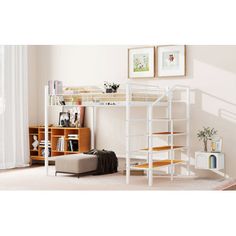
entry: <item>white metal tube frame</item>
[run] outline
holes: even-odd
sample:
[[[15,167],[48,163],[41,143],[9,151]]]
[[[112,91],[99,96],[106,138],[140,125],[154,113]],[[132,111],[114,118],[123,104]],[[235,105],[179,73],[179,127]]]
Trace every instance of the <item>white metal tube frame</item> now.
[[[190,108],[189,110],[190,102],[190,97],[189,88],[185,86],[180,85],[174,85],[171,89],[167,88],[163,95],[150,105],[148,107],[148,114],[147,116],[148,120],[147,125],[148,123],[148,185],[152,187],[153,178],[152,147],[153,139],[152,124],[153,118],[152,120],[153,107],[159,103],[164,97],[168,96],[168,110],[167,115],[170,125],[168,121],[168,129],[171,134],[168,139],[168,144],[170,144],[171,148],[170,152],[168,154],[169,159],[171,159],[170,171],[171,173],[171,180],[173,180],[174,172],[174,162],[173,164],[174,156],[174,142],[173,138],[174,136],[174,132],[172,112],[172,95],[173,91],[178,89],[186,91],[186,121],[187,119],[186,128],[186,143],[188,160],[188,164],[187,168],[188,170],[188,174],[190,174],[190,167],[189,144],[189,138],[190,124],[189,120],[190,116]],[[128,184],[130,180],[130,142],[129,138],[130,114],[130,87],[133,86],[140,87],[138,86],[147,87],[154,87],[161,91],[164,89],[161,89],[157,86],[153,86],[137,84],[127,84],[126,89],[126,183]]]

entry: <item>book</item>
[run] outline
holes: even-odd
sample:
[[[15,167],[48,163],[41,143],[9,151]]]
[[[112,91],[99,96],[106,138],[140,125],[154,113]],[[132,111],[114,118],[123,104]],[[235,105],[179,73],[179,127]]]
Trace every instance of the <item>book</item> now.
[[[63,85],[62,81],[56,80],[49,80],[48,83],[48,91],[49,95],[53,95],[62,94],[63,92]]]
[[[57,141],[57,145],[56,150],[59,151],[64,151],[64,136],[60,137],[59,137]]]
[[[70,151],[73,151],[73,145],[71,139],[69,142],[70,147]]]

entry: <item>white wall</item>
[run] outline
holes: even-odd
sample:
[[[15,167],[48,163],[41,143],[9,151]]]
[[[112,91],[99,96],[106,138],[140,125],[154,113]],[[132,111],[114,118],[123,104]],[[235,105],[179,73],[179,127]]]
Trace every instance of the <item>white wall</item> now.
[[[188,85],[192,88],[191,97],[191,147],[191,154],[194,155],[194,150],[199,150],[201,146],[196,137],[196,131],[204,126],[209,126],[213,127],[219,131],[219,135],[223,137],[223,150],[226,155],[226,170],[228,175],[236,177],[236,147],[235,149],[236,140],[235,136],[236,132],[236,62],[235,58],[236,52],[236,46],[187,46],[187,76],[173,79],[137,80],[146,83],[156,83],[162,86],[178,84]],[[34,87],[31,83],[31,88],[32,100],[30,110],[30,119],[31,123],[43,124],[43,87],[47,82],[47,80],[62,80],[65,85],[102,85],[104,81],[113,81],[121,83],[127,82],[127,50],[128,46],[31,46],[33,51],[30,55],[32,58],[32,64],[36,63],[31,79],[35,82]],[[125,125],[124,120],[124,108],[112,108],[108,110],[104,108],[98,111],[97,128],[97,147],[112,149],[119,153],[124,153],[124,129]],[[54,111],[55,116],[50,119],[57,121],[57,115]],[[202,176],[209,172],[201,172]],[[34,100],[36,95],[38,101]],[[37,105],[37,110],[33,105]]]

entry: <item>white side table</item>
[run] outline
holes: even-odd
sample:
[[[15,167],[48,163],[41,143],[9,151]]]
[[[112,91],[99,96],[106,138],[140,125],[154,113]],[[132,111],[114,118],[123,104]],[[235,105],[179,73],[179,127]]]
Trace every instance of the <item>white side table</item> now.
[[[199,152],[195,152],[195,168],[198,169],[215,170],[220,170],[224,169],[225,164],[224,155],[223,153]]]

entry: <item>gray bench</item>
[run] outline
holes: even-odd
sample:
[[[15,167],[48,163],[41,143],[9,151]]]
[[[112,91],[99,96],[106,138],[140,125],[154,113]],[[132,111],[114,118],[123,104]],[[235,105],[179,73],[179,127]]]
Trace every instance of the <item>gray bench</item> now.
[[[78,177],[89,174],[95,173],[95,172],[97,168],[97,163],[98,161],[96,156],[95,155],[81,154],[76,154],[60,156],[56,157],[55,163],[55,167],[56,171],[55,170],[55,175],[57,175],[57,173],[62,173],[73,174],[78,175]]]

